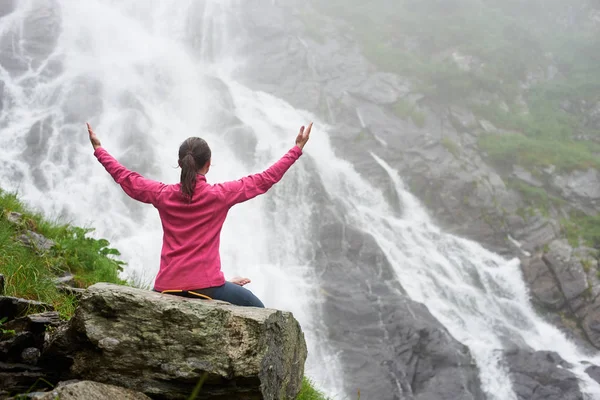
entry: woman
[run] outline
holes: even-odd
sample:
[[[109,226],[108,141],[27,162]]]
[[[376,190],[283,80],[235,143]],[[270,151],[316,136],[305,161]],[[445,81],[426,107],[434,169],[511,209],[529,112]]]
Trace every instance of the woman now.
[[[253,294],[242,286],[251,281],[241,277],[226,283],[222,272],[219,251],[220,233],[230,207],[267,192],[285,173],[302,154],[302,149],[309,139],[312,127],[312,122],[307,128],[301,127],[294,146],[283,157],[264,172],[233,181],[214,185],[207,183],[206,176],[211,166],[211,151],[206,141],[197,137],[190,137],[182,143],[179,149],[180,183],[169,185],[147,179],[123,166],[105,150],[89,124],[87,126],[90,140],[94,149],[94,155],[126,193],[135,200],[151,204],[158,210],[163,229],[163,241],[159,271],[155,281],[154,290],[159,292],[216,299],[242,306],[264,307],[261,301]]]

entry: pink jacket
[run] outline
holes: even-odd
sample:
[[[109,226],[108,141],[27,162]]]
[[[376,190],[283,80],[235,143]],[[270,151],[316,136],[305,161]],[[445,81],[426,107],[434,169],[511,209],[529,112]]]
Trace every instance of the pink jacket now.
[[[179,183],[169,185],[147,179],[123,166],[103,148],[96,149],[94,155],[126,193],[135,200],[151,204],[158,210],[163,229],[163,244],[161,254],[160,269],[155,281],[154,289],[158,291],[199,289],[223,285],[225,281],[222,271],[219,251],[221,230],[229,209],[234,205],[248,200],[266,192],[279,181],[290,167],[302,155],[302,150],[295,145],[283,157],[264,172],[248,176],[238,180],[214,185],[207,183],[205,176],[198,175],[192,203],[184,202]]]

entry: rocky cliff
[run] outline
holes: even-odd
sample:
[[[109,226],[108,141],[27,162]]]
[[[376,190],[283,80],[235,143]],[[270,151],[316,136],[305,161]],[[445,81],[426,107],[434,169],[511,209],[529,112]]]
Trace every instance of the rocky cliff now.
[[[0,308],[5,321],[0,347],[0,378],[4,397],[50,385],[69,380],[91,381],[140,392],[156,399],[185,399],[195,392],[198,399],[294,399],[299,392],[302,382],[307,352],[303,334],[298,323],[290,313],[267,309],[237,307],[219,301],[201,301],[111,284],[96,284],[87,289],[81,299],[75,315],[68,323],[60,323],[57,315],[43,314],[21,315],[52,308],[44,304],[0,296]],[[97,392],[103,394],[110,390],[102,385],[96,385]],[[128,398],[123,393],[115,398]]]
[[[346,6],[333,2],[313,2],[271,6],[269,14],[256,7],[247,8],[249,60],[240,73],[247,85],[281,96],[299,108],[309,109],[329,124],[337,152],[354,164],[358,171],[392,196],[390,177],[369,154],[374,153],[399,170],[412,192],[420,198],[436,221],[451,232],[472,239],[505,256],[519,258],[535,304],[553,321],[584,346],[600,347],[594,327],[598,326],[598,262],[600,187],[598,133],[600,129],[600,88],[596,56],[599,44],[600,20],[597,2],[581,1],[571,7],[554,1],[544,6],[532,2],[521,15],[514,15],[516,5],[511,2],[495,7],[476,1],[453,1],[444,7],[434,2],[401,2],[393,6],[378,2]],[[472,36],[459,35],[443,24],[464,21],[463,29]],[[498,40],[495,51],[484,40]],[[476,25],[484,20],[491,24],[486,30]],[[415,24],[421,22],[427,29],[417,30]]]

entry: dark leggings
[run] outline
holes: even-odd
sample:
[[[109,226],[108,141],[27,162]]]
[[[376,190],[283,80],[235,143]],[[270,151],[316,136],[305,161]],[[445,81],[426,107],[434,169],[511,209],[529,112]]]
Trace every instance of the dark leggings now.
[[[198,298],[189,292],[199,293],[209,297],[212,299],[225,301],[238,306],[246,306],[264,308],[263,303],[250,291],[241,286],[227,281],[225,284],[221,286],[208,288],[191,290],[183,293],[168,293],[193,298]]]

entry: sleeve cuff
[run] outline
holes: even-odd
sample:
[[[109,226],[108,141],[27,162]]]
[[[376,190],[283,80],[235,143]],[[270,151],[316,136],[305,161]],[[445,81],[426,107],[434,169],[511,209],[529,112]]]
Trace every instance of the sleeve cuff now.
[[[296,145],[291,149],[292,153],[293,151],[297,156],[298,157],[303,154],[303,153],[302,149],[298,148],[300,147]]]
[[[95,149],[93,154],[97,157],[102,153],[106,151],[103,147],[97,147],[99,148]]]

